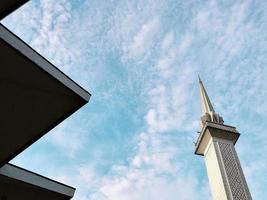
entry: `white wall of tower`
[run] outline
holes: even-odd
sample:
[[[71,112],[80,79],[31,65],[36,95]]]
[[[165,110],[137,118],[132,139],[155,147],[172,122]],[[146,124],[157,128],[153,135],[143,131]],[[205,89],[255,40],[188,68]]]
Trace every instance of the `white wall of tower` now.
[[[231,141],[218,138],[211,138],[207,146],[204,154],[207,171],[211,189],[212,197],[213,200],[252,200],[241,166],[239,160],[237,156],[233,142]]]

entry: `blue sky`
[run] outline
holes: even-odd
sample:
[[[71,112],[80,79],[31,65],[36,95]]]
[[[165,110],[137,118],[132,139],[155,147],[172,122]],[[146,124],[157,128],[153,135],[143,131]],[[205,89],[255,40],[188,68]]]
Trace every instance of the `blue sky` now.
[[[254,200],[261,200],[267,196],[266,186],[267,120],[267,38],[266,26],[267,22],[267,3],[263,1],[210,1],[190,0],[186,1],[168,0],[108,0],[104,1],[90,0],[57,0],[33,0],[2,21],[10,29],[91,93],[92,97],[89,103],[25,151],[15,158],[12,162],[28,169],[77,187],[74,200],[178,200],[204,200],[211,199],[205,166],[203,158],[194,155],[194,145],[199,127],[200,110],[197,77],[198,72],[202,78],[216,111],[223,116],[226,124],[236,126],[241,135],[236,147],[250,189]]]

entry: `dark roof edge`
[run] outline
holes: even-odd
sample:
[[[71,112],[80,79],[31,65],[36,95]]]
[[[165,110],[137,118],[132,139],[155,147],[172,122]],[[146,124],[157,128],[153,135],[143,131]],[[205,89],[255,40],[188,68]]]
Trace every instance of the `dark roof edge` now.
[[[4,11],[0,13],[0,20],[1,20],[10,14],[17,9],[23,5],[30,0],[20,0],[18,1],[10,7]]]
[[[88,92],[74,81],[55,66],[45,58],[28,45],[27,43],[22,40],[2,24],[0,22],[0,38],[2,39],[10,45],[29,59],[33,62],[39,67],[43,70],[45,71],[55,78],[60,82],[70,89],[75,93],[81,97],[87,102],[89,101],[91,94]]]
[[[72,187],[59,182],[43,176],[36,173],[17,166],[9,163],[4,165],[4,166],[0,168],[0,175],[2,175],[31,185],[35,186],[51,191],[70,197],[73,197],[75,192],[75,188]]]

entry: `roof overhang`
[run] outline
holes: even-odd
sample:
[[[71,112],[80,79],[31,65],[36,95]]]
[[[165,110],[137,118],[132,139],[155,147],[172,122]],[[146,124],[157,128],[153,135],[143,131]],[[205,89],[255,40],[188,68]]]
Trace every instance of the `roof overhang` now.
[[[0,98],[0,144],[1,148],[0,155],[0,166],[2,166],[37,140],[89,101],[90,94],[30,47],[6,28],[0,24]]]
[[[208,144],[211,139],[218,138],[230,141],[232,141],[234,145],[237,141],[240,135],[240,134],[236,129],[235,127],[223,124],[219,124],[211,122],[206,122],[204,126],[201,131],[195,146],[196,146],[195,153],[197,155],[205,156],[204,155],[205,150],[208,145]]]
[[[30,0],[1,0],[0,3],[0,20],[1,20],[15,10],[24,4],[28,1]]]
[[[41,200],[67,200],[72,198],[76,189],[66,185],[55,181],[37,174],[16,166],[11,164],[5,164],[0,170],[0,199],[15,200],[19,199],[36,200],[36,199]]]

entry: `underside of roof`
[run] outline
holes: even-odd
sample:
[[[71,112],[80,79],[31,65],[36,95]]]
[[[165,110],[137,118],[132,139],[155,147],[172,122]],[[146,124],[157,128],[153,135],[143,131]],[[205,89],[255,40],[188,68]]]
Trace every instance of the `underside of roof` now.
[[[0,125],[1,129],[0,140],[0,166],[2,166],[21,152],[81,107],[90,99],[90,94],[78,85],[62,72],[7,29],[2,25],[0,25],[0,93]]]
[[[75,189],[71,187],[55,181],[42,176],[11,164],[5,164],[0,170],[0,199],[11,200],[25,199],[30,200],[68,200],[72,198],[74,194]]]
[[[30,0],[1,0],[0,3],[0,20],[7,16],[8,15],[19,7],[26,3],[26,2]]]

